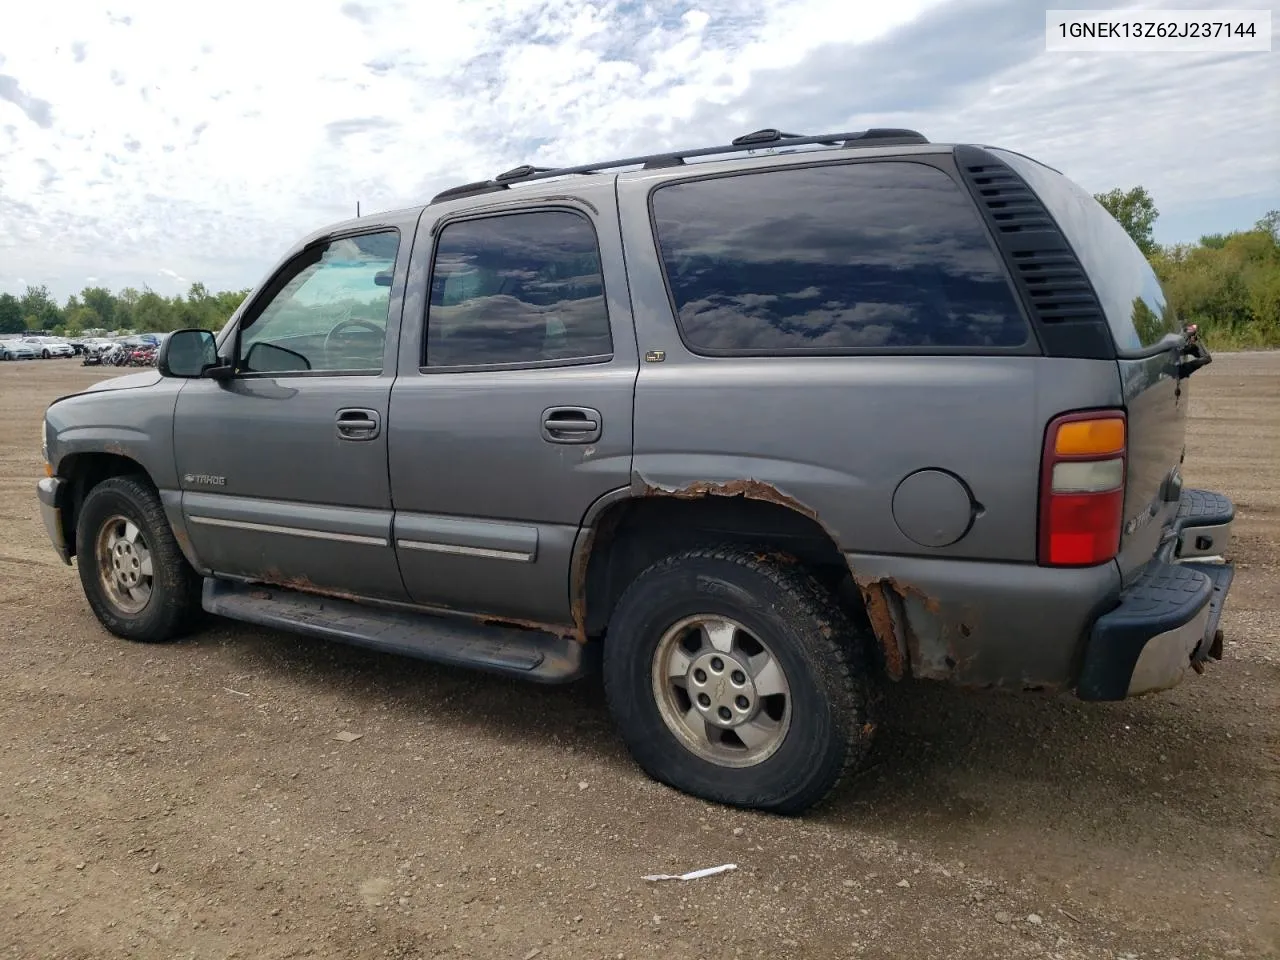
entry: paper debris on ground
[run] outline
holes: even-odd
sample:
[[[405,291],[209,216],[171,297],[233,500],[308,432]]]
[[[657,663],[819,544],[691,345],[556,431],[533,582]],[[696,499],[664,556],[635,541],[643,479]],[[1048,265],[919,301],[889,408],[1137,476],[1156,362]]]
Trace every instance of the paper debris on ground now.
[[[700,869],[679,875],[658,874],[642,877],[647,881],[686,880],[696,879],[738,869],[736,864],[731,863],[718,866]]]
[[[335,734],[333,739],[346,743],[350,743],[362,738],[363,734],[350,732],[345,730]]]

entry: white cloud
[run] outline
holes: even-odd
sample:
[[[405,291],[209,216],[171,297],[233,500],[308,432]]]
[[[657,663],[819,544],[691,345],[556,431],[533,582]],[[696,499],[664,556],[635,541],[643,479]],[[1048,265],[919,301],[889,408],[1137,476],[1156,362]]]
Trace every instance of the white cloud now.
[[[1276,102],[1280,99],[1273,56],[1066,55],[1043,53],[1043,3],[1033,0],[553,0],[289,0],[182,5],[158,0],[118,0],[109,13],[89,0],[63,0],[57,4],[8,4],[0,37],[0,291],[44,281],[62,298],[93,276],[115,289],[161,278],[160,292],[175,292],[192,277],[213,289],[251,285],[298,235],[352,213],[420,202],[445,185],[488,176],[518,163],[583,162],[670,146],[716,142],[765,124],[816,132],[871,123],[917,126],[934,139],[975,139],[1019,148],[1063,168],[1091,189],[1144,182],[1165,210],[1202,209],[1206,200],[1253,198],[1279,206]]]

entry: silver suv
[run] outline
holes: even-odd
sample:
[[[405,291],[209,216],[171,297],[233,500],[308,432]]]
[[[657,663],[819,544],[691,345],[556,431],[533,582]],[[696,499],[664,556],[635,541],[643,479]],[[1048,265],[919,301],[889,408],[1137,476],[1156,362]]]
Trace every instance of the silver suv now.
[[[48,359],[62,357],[71,357],[75,355],[75,349],[66,341],[56,337],[44,336],[29,336],[24,338],[25,342],[43,359]]]
[[[1169,687],[1222,652],[1218,625],[1233,569],[1223,559],[1234,511],[1227,497],[1182,485],[1188,377],[1211,358],[1171,313],[1145,257],[1089,194],[1053,169],[1006,149],[931,143],[914,131],[881,129],[812,137],[759,130],[728,145],[549,170],[526,166],[442,193],[424,206],[342,222],[307,236],[284,256],[221,331],[182,330],[166,339],[156,370],[110,380],[49,406],[44,427],[48,469],[38,491],[50,537],[65,561],[76,556],[87,601],[107,629],[132,641],[166,641],[188,630],[202,612],[547,682],[571,681],[598,665],[621,737],[650,776],[713,801],[796,814],[820,800],[867,755],[879,692],[908,677],[980,687],[1074,691],[1085,700],[1112,700]]]

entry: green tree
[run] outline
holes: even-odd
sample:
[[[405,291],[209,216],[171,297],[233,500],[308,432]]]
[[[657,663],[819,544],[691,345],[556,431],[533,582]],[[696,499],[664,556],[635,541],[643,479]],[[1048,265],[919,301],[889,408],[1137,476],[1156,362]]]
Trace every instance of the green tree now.
[[[66,310],[64,327],[67,335],[72,336],[82,335],[85,331],[102,327],[102,321],[98,314],[90,307],[81,305]]]
[[[10,293],[0,293],[0,333],[10,334],[24,332],[26,328],[24,321],[24,316],[20,301]]]
[[[1144,254],[1151,256],[1158,249],[1153,237],[1153,225],[1158,216],[1158,211],[1153,200],[1144,187],[1137,186],[1127,191],[1117,188],[1094,196],[1098,201],[1124,228]]]
[[[1262,232],[1268,233],[1279,242],[1280,240],[1280,210],[1271,210],[1255,223],[1255,229]]]
[[[120,329],[132,329],[136,326],[135,311],[141,295],[135,288],[125,287],[115,298],[113,327]]]
[[[80,335],[91,329],[130,329],[149,332],[162,332],[185,327],[196,327],[215,330],[221,328],[248,294],[249,290],[211,292],[203,283],[193,283],[186,294],[166,298],[148,289],[125,288],[117,294],[104,287],[88,287],[68,297],[64,306],[58,307],[46,287],[30,286],[21,298],[8,294],[0,294],[0,332],[48,331],[68,335]]]
[[[162,332],[174,329],[172,304],[164,297],[147,288],[141,293],[133,310],[133,327],[141,332]]]
[[[1172,307],[1189,321],[1199,324],[1211,346],[1259,347],[1280,345],[1280,239],[1264,218],[1251,230],[1209,235],[1196,244],[1166,248],[1151,260]]]
[[[30,329],[39,330],[50,330],[62,323],[62,312],[46,286],[28,285],[20,302],[22,311]]]
[[[97,316],[101,318],[101,325],[109,328],[113,323],[115,316],[116,297],[108,290],[102,287],[85,287],[80,294],[80,299],[86,307],[92,309]]]

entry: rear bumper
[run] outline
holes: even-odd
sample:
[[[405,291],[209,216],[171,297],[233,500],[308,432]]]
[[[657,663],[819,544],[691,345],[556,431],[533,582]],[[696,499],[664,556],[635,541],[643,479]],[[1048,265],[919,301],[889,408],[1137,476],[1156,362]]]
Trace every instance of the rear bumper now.
[[[1077,692],[1084,700],[1115,700],[1171,688],[1181,682],[1187,671],[1203,664],[1210,656],[1222,653],[1218,624],[1234,572],[1230,564],[1165,563],[1157,560],[1122,595],[1120,605],[1095,621],[1089,636]]]
[[[1184,490],[1172,534],[1138,580],[1124,589],[1117,607],[1095,620],[1086,644],[1077,693],[1084,700],[1114,700],[1167,689],[1179,684],[1190,668],[1201,672],[1207,659],[1221,659],[1223,639],[1219,624],[1234,575],[1233,566],[1221,560],[1229,541],[1235,509],[1227,497],[1210,491]]]
[[[70,552],[63,525],[63,495],[66,485],[62,478],[54,477],[46,477],[38,481],[37,492],[43,523],[54,547],[64,563],[71,565]]]

